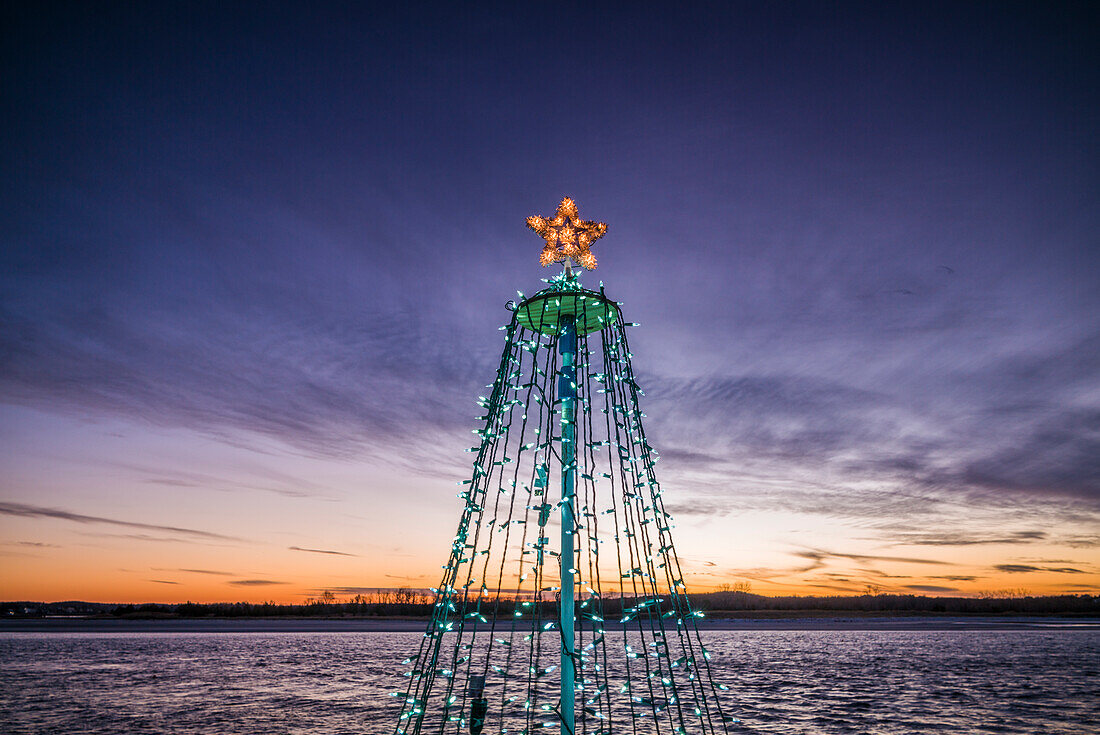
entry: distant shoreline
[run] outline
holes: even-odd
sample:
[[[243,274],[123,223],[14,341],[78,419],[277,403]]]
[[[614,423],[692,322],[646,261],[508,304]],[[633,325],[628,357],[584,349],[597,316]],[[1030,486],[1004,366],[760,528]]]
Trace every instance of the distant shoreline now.
[[[104,633],[195,634],[216,633],[422,633],[427,623],[427,619],[389,618],[281,618],[131,619],[60,617],[0,620],[0,633]],[[1058,631],[1100,631],[1100,618],[1017,616],[1008,617],[990,616],[961,617],[884,616],[880,617],[838,616],[832,617],[746,618],[741,619],[714,617],[699,621],[700,630],[725,631],[992,631],[1017,630]],[[498,622],[497,630],[511,628],[511,622]],[[608,631],[621,630],[622,626],[609,622]],[[480,628],[487,630],[489,626],[481,623]]]

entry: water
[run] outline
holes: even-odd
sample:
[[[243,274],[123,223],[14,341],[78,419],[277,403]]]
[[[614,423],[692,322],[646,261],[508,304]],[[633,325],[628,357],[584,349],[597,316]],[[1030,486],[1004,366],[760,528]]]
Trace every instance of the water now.
[[[419,633],[0,633],[0,733],[19,735],[26,733],[215,733],[219,735],[391,733],[398,708],[389,693],[403,685],[401,660],[417,650]],[[1100,733],[1100,631],[832,631],[709,631],[705,634],[720,681],[732,689],[723,693],[725,710],[742,720],[738,732],[769,734],[863,733],[885,735],[908,733]]]

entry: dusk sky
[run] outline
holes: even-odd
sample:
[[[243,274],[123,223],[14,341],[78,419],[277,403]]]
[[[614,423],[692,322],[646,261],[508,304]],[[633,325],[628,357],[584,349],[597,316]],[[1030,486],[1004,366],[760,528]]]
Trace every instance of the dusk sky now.
[[[911,593],[1100,593],[1100,28],[1095,3],[724,3],[606,12],[563,4],[453,7],[410,4],[30,3],[4,9],[0,309],[0,599],[126,601],[301,600],[329,588],[341,598],[365,589],[436,584],[461,510],[454,483],[468,476],[477,397],[496,374],[509,298],[541,288],[540,239],[523,225],[528,214],[551,214],[564,194],[576,198],[582,218],[609,223],[585,283],[624,303],[650,436],[691,589],[748,582],[760,594]]]

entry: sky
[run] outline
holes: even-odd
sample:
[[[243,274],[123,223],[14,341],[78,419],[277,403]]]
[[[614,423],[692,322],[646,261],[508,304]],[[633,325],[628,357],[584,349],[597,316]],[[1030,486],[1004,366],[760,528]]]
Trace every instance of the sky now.
[[[509,298],[539,289],[541,240],[523,226],[528,214],[551,214],[565,194],[609,231],[593,248],[600,267],[584,279],[624,304],[644,408],[690,589],[745,583],[760,594],[1097,594],[1100,590],[1100,121],[1098,13],[1091,3],[754,3],[642,4],[618,11],[565,4],[195,4],[8,3],[3,12],[0,238],[0,599],[142,602],[278,600],[437,584],[461,509],[454,484],[468,474],[477,397],[496,374]]]

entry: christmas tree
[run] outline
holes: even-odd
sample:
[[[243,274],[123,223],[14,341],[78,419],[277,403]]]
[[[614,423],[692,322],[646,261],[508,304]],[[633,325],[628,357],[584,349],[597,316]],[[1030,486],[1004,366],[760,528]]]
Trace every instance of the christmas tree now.
[[[655,468],[658,456],[646,439],[639,399],[644,395],[633,373],[625,323],[619,304],[600,291],[583,288],[576,267],[593,270],[597,263],[589,247],[607,231],[606,224],[581,220],[574,202],[566,197],[552,218],[529,217],[526,224],[545,240],[541,265],[564,264],[563,273],[548,280],[546,289],[509,305],[512,313],[496,378],[478,404],[483,410],[471,477],[460,484],[464,505],[428,625],[407,676],[396,734],[483,732],[524,734],[550,730],[566,734],[725,733],[729,718],[723,714],[711,668],[685,584]]]

